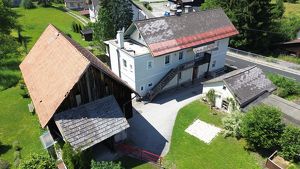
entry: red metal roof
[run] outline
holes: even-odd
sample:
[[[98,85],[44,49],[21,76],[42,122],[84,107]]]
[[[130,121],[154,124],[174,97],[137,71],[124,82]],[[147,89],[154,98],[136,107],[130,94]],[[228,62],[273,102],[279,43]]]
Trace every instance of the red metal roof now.
[[[201,33],[176,39],[150,44],[149,43],[149,47],[153,56],[155,57],[170,53],[176,51],[182,50],[183,49],[192,47],[197,46],[218,40],[230,37],[238,34],[238,32],[234,26],[232,25],[233,26],[228,26],[220,28],[215,29],[204,33]]]

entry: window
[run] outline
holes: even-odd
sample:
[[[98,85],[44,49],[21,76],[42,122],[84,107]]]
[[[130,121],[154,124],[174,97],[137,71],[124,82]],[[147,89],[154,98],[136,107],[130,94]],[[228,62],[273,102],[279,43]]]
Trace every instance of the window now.
[[[216,63],[216,60],[214,60],[212,64],[212,67],[215,67]]]
[[[142,86],[141,85],[140,90],[143,91],[144,87]]]
[[[123,60],[123,66],[126,67],[127,67],[127,62],[124,58]]]
[[[130,63],[130,71],[132,72],[133,71],[133,67]]]
[[[226,86],[224,84],[223,89],[224,90],[226,90]]]
[[[182,72],[179,72],[178,75],[178,79],[179,81],[182,77]]]
[[[150,83],[149,82],[148,87],[151,87],[152,85],[152,83]]]
[[[138,39],[141,39],[142,38],[140,32],[138,35]]]
[[[147,69],[151,69],[153,66],[153,61],[148,61],[147,64]]]
[[[165,64],[169,64],[170,62],[170,55],[166,55],[168,56],[165,56]]]
[[[183,58],[183,52],[179,52],[179,60],[182,60]]]

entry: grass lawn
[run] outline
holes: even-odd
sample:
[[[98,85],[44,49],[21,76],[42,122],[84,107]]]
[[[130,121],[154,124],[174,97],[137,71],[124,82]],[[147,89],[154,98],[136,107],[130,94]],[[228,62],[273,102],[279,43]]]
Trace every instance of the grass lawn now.
[[[0,158],[7,160],[11,163],[13,163],[14,155],[14,151],[11,144],[15,141],[19,141],[22,148],[21,153],[21,159],[33,152],[38,153],[47,153],[43,149],[42,145],[40,142],[39,137],[43,131],[39,127],[37,116],[28,112],[27,104],[31,101],[29,99],[25,99],[19,94],[23,91],[18,87],[14,87],[1,92],[0,93],[0,103],[1,101],[0,108],[1,112],[0,115],[0,141],[2,142],[2,146],[0,146]]]
[[[288,17],[288,16],[293,15],[299,16],[300,18],[300,0],[299,0],[295,3],[289,3],[285,2],[284,4],[285,8],[285,12],[284,15]]]
[[[72,22],[80,23],[78,21],[72,17],[61,10],[61,6],[59,5],[54,5],[54,7],[52,7],[44,8],[40,7],[33,9],[15,8],[14,10],[20,15],[21,15],[18,20],[19,22],[22,26],[23,30],[22,35],[28,37],[29,39],[28,45],[28,49],[32,49],[31,48],[37,40],[48,24],[52,24],[62,31],[67,34],[70,34],[72,38],[83,46],[87,46],[90,44],[89,43],[81,39],[81,35],[78,33],[74,33],[72,30]]]
[[[229,168],[233,169],[238,168],[248,168],[246,169],[260,168],[265,163],[264,158],[255,153],[249,152],[244,149],[245,144],[245,140],[237,140],[234,138],[224,138],[220,133],[216,138],[215,137],[209,145],[199,140],[195,137],[190,135],[184,131],[195,119],[199,119],[206,122],[220,127],[222,124],[221,119],[224,115],[220,113],[217,115],[212,115],[208,106],[198,101],[196,101],[181,109],[177,117],[173,131],[170,150],[165,159],[165,163],[167,167],[186,168],[193,168],[197,169],[201,168],[210,169],[225,169]]]

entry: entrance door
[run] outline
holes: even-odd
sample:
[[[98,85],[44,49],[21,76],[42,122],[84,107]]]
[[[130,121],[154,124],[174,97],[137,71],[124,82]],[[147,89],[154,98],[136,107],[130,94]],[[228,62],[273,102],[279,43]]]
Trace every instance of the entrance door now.
[[[198,72],[198,67],[193,67],[192,81],[193,83],[196,78],[197,80]]]

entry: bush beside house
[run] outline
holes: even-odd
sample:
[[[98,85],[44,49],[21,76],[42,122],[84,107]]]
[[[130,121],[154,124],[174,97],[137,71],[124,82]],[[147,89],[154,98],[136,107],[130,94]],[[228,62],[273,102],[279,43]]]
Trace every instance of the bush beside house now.
[[[282,135],[280,143],[281,143],[281,153],[280,153],[285,159],[290,160],[296,162],[300,161],[300,129],[292,126],[287,126],[289,127],[286,127]]]
[[[241,128],[241,131],[242,135],[246,140],[250,148],[258,149],[262,149],[273,150],[277,149],[280,143],[279,141],[283,132],[284,128],[284,126],[281,120],[281,114],[282,114],[280,110],[266,105],[261,105],[251,109],[248,113],[244,116]]]

